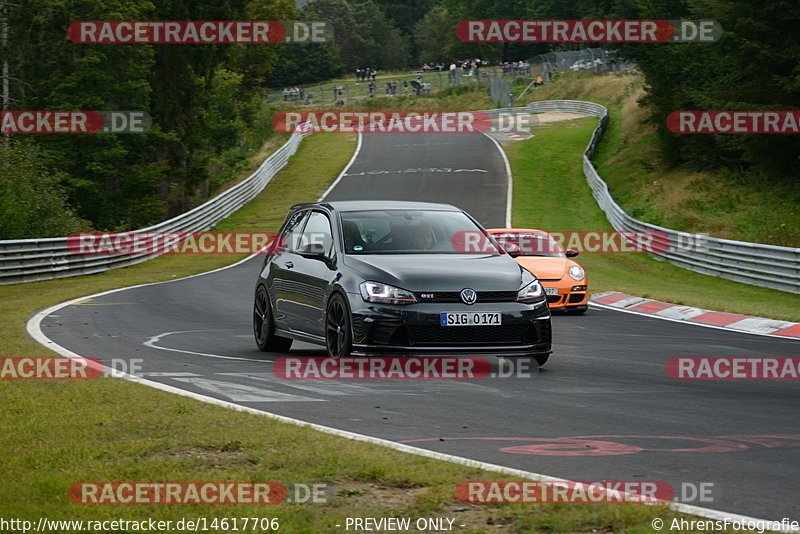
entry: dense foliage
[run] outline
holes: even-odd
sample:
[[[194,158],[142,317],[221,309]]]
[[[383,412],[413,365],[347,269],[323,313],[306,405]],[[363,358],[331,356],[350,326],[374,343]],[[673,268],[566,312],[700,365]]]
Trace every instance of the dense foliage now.
[[[652,121],[660,127],[665,159],[671,164],[686,163],[699,168],[732,170],[748,180],[790,182],[800,185],[800,136],[772,134],[726,135],[681,135],[668,133],[663,125],[668,114],[675,110],[730,110],[745,111],[800,110],[800,33],[796,30],[800,22],[800,4],[795,0],[770,0],[756,4],[743,0],[695,0],[689,1],[663,0],[650,3],[637,12],[641,18],[670,18],[715,20],[721,24],[724,33],[718,42],[628,47],[623,50],[636,61],[643,73],[648,87],[647,102],[653,105]]]
[[[246,142],[256,143],[269,134],[261,89],[300,85],[352,73],[355,68],[395,69],[474,58],[495,62],[525,59],[547,51],[580,48],[578,44],[470,44],[459,41],[452,30],[461,19],[577,19],[581,18],[708,19],[719,21],[725,32],[717,43],[626,45],[619,51],[636,61],[645,78],[653,123],[659,126],[666,163],[726,170],[767,181],[797,181],[800,135],[675,135],[663,128],[666,116],[673,110],[797,110],[800,103],[800,42],[798,0],[769,0],[755,5],[745,0],[431,0],[311,0],[298,9],[292,0],[27,0],[8,9],[9,45],[3,52],[10,63],[12,110],[145,110],[153,117],[154,128],[146,135],[45,135],[14,138],[13,162],[20,162],[20,176],[42,175],[39,196],[51,193],[60,214],[45,225],[28,224],[20,211],[28,208],[8,193],[17,177],[9,176],[9,155],[1,172],[0,239],[58,234],[90,223],[95,229],[130,229],[147,225],[193,207],[217,185],[209,170],[241,156]],[[65,39],[67,26],[77,20],[239,20],[325,20],[334,28],[334,42],[320,44],[240,45],[77,45]]]
[[[12,110],[138,110],[150,113],[155,127],[148,133],[135,135],[36,135],[29,139],[13,138],[13,142],[58,175],[72,209],[98,229],[126,229],[142,227],[185,210],[208,189],[208,163],[210,158],[238,145],[260,106],[260,87],[278,62],[276,47],[247,45],[140,45],[74,44],[66,39],[66,28],[75,20],[226,20],[249,19],[284,20],[295,16],[293,3],[282,0],[220,0],[199,3],[191,0],[29,0],[8,10],[9,44],[7,51],[11,76]],[[5,233],[6,221],[2,221],[0,238],[32,237],[33,229],[24,234]]]

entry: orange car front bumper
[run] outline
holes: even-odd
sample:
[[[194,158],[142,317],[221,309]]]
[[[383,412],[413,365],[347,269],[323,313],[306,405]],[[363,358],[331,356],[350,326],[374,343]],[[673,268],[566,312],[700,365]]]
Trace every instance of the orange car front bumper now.
[[[552,293],[553,289],[548,290],[548,288],[557,288],[558,294],[547,294],[548,303],[551,310],[567,310],[577,307],[585,307],[588,303],[588,285],[564,284],[563,281],[553,282],[541,281],[547,292]],[[574,290],[575,287],[580,287],[580,290]]]

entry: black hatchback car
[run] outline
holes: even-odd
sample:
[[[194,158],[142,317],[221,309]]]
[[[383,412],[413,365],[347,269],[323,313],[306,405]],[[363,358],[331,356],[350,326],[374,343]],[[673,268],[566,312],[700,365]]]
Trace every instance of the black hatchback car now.
[[[281,228],[276,248],[266,257],[256,284],[253,320],[257,346],[261,351],[279,352],[288,351],[294,339],[324,345],[329,356],[396,354],[435,355],[483,355],[534,357],[542,366],[551,352],[550,314],[543,288],[534,275],[523,268],[491,238],[473,218],[453,205],[391,201],[343,201],[294,205]],[[453,244],[461,232],[479,232],[491,246],[476,253],[465,253]]]

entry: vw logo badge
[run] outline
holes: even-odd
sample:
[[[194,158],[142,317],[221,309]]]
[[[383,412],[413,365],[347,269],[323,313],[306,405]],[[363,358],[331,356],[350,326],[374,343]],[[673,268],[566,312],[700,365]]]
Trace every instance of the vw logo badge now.
[[[475,291],[469,288],[465,288],[460,292],[460,296],[463,302],[468,305],[471,305],[475,303],[477,299],[477,295]]]

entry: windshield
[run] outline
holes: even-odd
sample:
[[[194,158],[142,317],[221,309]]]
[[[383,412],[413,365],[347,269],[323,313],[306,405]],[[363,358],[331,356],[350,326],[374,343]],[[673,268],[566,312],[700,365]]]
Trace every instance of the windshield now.
[[[454,254],[466,252],[458,244],[465,234],[479,235],[483,236],[483,231],[468,217],[463,212],[453,211],[423,210],[378,210],[343,212],[341,216],[345,250],[346,254]],[[490,243],[479,251],[483,253],[494,254],[503,253]]]
[[[510,244],[516,245],[520,250],[520,256],[561,257],[565,257],[565,253],[557,241],[553,239],[550,234],[542,232],[505,232],[503,233],[492,233],[492,235],[498,242],[501,246],[505,247]]]

